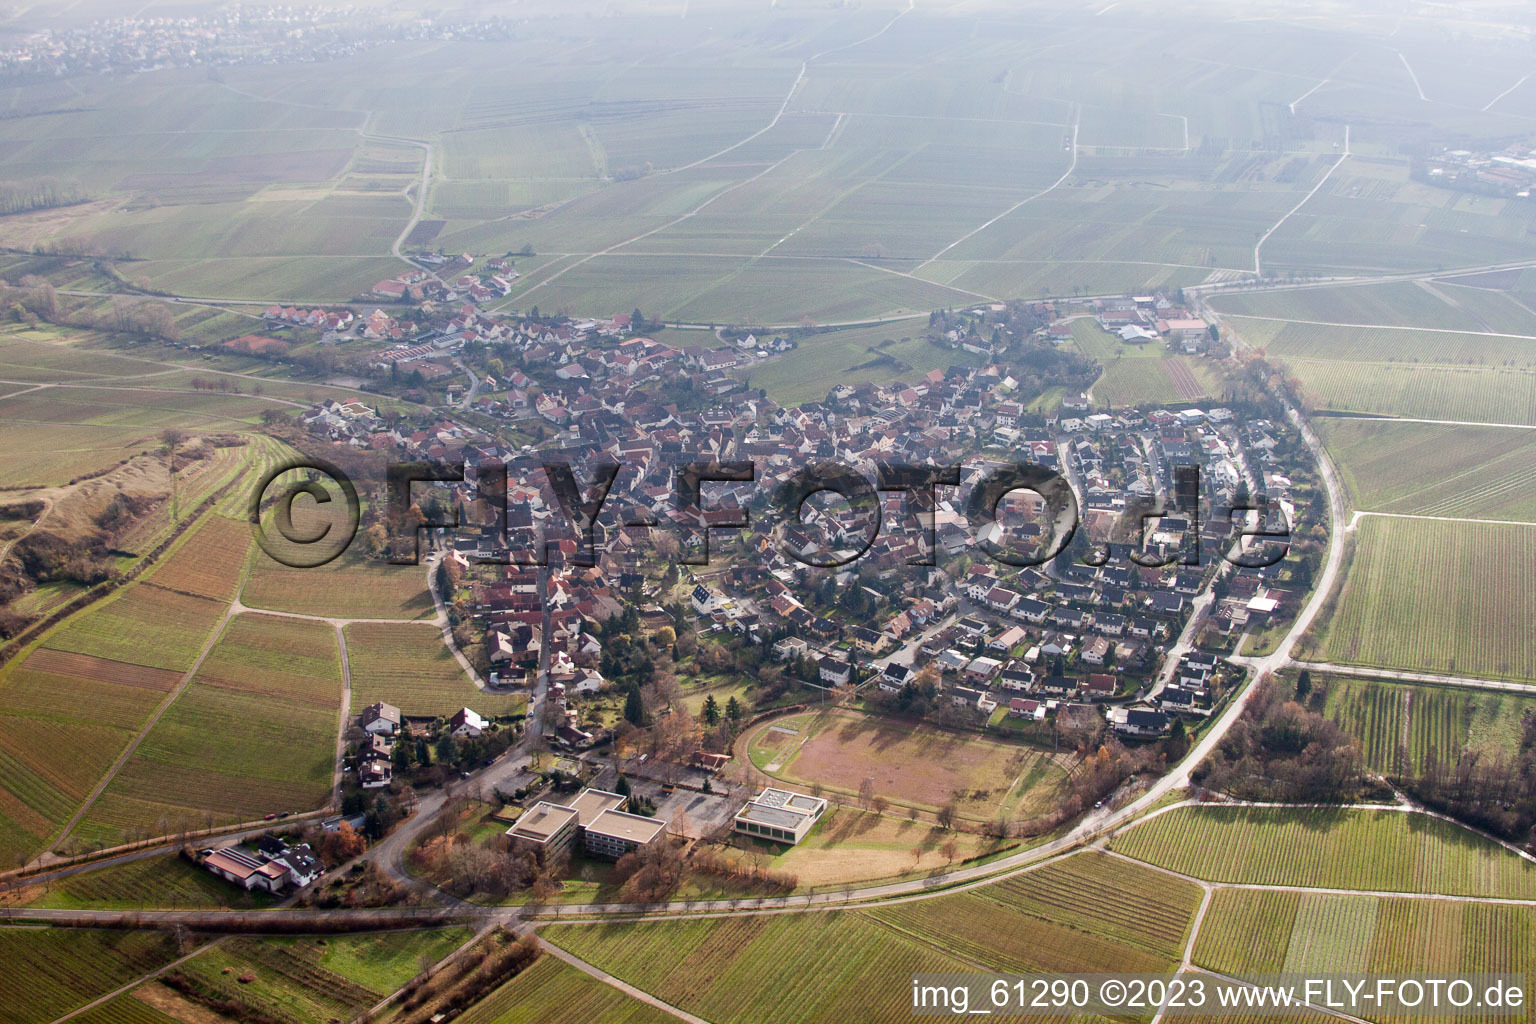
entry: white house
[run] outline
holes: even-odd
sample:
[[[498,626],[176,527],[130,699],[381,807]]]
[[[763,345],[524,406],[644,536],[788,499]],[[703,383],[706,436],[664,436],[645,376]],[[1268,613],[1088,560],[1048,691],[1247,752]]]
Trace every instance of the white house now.
[[[454,714],[449,721],[450,728],[453,735],[461,737],[474,738],[480,736],[487,728],[487,724],[483,718],[471,709],[464,707]]]

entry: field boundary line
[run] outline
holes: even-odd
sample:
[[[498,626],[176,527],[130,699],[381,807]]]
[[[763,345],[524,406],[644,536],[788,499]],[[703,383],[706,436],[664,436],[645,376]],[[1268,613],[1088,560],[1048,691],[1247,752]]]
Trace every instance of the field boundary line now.
[[[185,963],[218,945],[231,936],[218,937],[199,946],[192,951],[183,955],[161,967],[144,974],[101,996],[54,1019],[50,1024],[61,1024],[124,994],[141,985],[154,980],[166,972]]]
[[[914,275],[952,249],[985,230],[1025,205],[1055,190],[1074,173],[1078,161],[1079,149],[1078,136],[1081,118],[1076,118],[1072,124],[1071,159],[1067,168],[1051,185],[1015,203],[1000,213],[941,249],[932,257],[920,264],[912,271]]]
[[[1264,242],[1315,195],[1331,177],[1334,172],[1350,157],[1350,126],[1346,123],[1343,144],[1343,151],[1326,172],[1306,195],[1259,238],[1254,247],[1254,264],[1253,275],[1262,282],[1261,248]]]
[[[79,808],[39,856],[38,860],[57,849],[79,823],[167,711],[189,685],[218,641],[224,634],[233,618],[238,614],[239,593],[248,577],[252,561],[248,558],[242,570],[240,586],[194,662],[174,688],[170,691],[145,724],[87,796]]]
[[[1509,681],[1488,677],[1459,676],[1366,666],[1355,666],[1339,663],[1307,661],[1293,661],[1292,666],[1299,668],[1370,679],[1379,679],[1391,682],[1425,683],[1456,688],[1488,689],[1514,693],[1536,695],[1536,685]]]
[[[1492,331],[1478,331],[1454,328],[1368,323],[1354,323],[1223,312],[1222,317],[1342,328],[1393,331],[1412,331],[1417,332],[1517,339],[1527,341],[1536,340],[1536,336]],[[1438,366],[1473,368],[1499,368],[1455,363],[1399,363],[1387,361],[1381,365]],[[1334,359],[1310,356],[1297,356],[1292,358],[1309,358],[1321,361],[1361,362],[1358,360]]]
[[[602,970],[559,947],[540,936],[541,947],[557,959],[629,996],[691,1024],[711,1024],[707,1020],[679,1008]]]
[[[1392,518],[1470,524],[1536,527],[1536,522],[1525,520],[1508,520],[1439,516],[1419,514],[1363,510],[1356,509],[1352,513],[1352,519],[1346,530],[1353,530],[1358,518],[1367,517]]]
[[[1174,972],[1175,976],[1179,974],[1193,969],[1192,956],[1201,926],[1212,901],[1214,889],[1210,884],[1192,879],[1201,887],[1202,897],[1190,926],[1188,936],[1180,963]],[[1166,998],[1151,1020],[1150,1024],[1159,1024],[1166,1012]]]

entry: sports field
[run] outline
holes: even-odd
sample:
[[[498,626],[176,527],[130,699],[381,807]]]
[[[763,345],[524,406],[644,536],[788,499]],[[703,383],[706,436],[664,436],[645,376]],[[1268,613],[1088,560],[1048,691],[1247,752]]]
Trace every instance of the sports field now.
[[[1028,816],[1052,806],[1066,777],[1065,762],[1057,763],[1050,754],[965,733],[874,718],[851,712],[798,714],[775,720],[748,733],[743,741],[755,767],[773,776],[802,786],[821,785],[830,791],[855,795],[865,778],[872,780],[875,793],[897,804],[931,811],[952,801],[962,817],[989,821],[999,815]]]

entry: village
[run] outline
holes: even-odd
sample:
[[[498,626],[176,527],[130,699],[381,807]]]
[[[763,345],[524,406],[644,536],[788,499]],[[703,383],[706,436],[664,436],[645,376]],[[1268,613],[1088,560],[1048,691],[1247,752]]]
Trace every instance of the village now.
[[[363,711],[348,786],[380,815],[388,796],[477,776],[496,780],[504,848],[534,850],[538,863],[641,855],[681,817],[695,838],[725,833],[794,846],[816,825],[826,799],[749,768],[740,748],[749,722],[829,701],[868,716],[991,735],[1028,747],[1108,735],[1125,744],[1184,744],[1244,681],[1244,669],[1225,660],[1249,638],[1287,623],[1307,591],[1316,546],[1298,526],[1305,452],[1285,422],[1228,405],[1106,409],[1090,396],[1095,367],[1071,352],[1072,322],[1085,317],[1126,344],[1197,355],[1219,345],[1219,334],[1166,294],[935,311],[930,341],[956,353],[952,365],[888,384],[832,385],[823,399],[783,408],[730,371],[794,350],[794,332],[718,330],[716,347],[666,344],[638,310],[604,319],[489,314],[473,303],[496,297],[516,273],[512,256],[483,260],[429,253],[417,260],[449,268],[450,281],[422,270],[376,286],[379,296],[417,304],[387,311],[268,308],[272,327],[314,331],[340,350],[371,343],[364,360],[377,385],[434,404],[427,415],[382,414],[365,400],[321,402],[297,423],[322,448],[465,469],[462,482],[417,486],[455,644],[492,689],[529,693],[529,718],[491,724],[467,707],[445,721],[412,723],[386,703]],[[874,509],[814,498],[787,516],[775,499],[811,463],[833,463],[870,480],[892,465],[959,468],[951,486],[884,492]],[[1011,464],[1060,475],[1077,512],[1070,540],[1052,551],[1051,511],[1039,494],[1014,490],[992,511],[973,500],[990,473]],[[581,481],[614,475],[595,516],[581,525],[562,509],[540,460],[555,457]],[[679,504],[678,467],[697,462],[751,464],[750,477],[706,482],[691,508]],[[245,881],[282,874],[256,849],[246,851]],[[483,485],[487,467],[505,467],[505,499]],[[703,681],[724,671],[742,685],[718,694]],[[690,814],[715,821],[714,833],[687,820]],[[543,749],[565,767],[542,770]],[[457,507],[457,528],[438,520]]]

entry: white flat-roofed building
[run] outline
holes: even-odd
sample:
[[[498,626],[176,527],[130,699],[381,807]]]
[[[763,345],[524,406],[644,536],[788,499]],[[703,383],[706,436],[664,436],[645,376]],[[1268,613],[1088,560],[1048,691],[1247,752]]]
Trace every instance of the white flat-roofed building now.
[[[648,845],[664,834],[666,823],[658,819],[610,809],[603,811],[583,826],[584,848],[589,855],[616,859]]]
[[[765,789],[739,811],[734,820],[734,830],[750,836],[794,844],[801,842],[825,812],[827,800],[809,795],[771,787]]]
[[[537,847],[542,855],[562,852],[570,848],[576,838],[579,822],[578,812],[572,807],[541,801],[522,815],[506,834],[513,839],[527,842]]]
[[[659,819],[625,813],[626,797],[620,794],[588,788],[582,790],[565,804],[542,801],[524,813],[506,833],[510,838],[531,843],[542,852],[562,852],[571,848],[579,838],[586,853],[615,859],[654,840],[664,832],[666,823]]]

